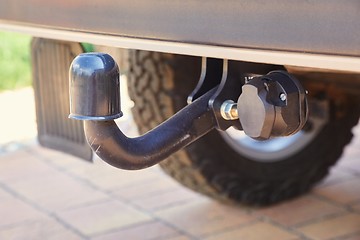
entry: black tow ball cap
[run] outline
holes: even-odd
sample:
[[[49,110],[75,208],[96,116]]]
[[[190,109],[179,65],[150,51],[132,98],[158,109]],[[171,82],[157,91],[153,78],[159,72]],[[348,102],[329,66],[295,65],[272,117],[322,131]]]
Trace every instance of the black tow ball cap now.
[[[70,67],[69,73],[70,95],[70,113],[69,118],[80,120],[105,121],[116,119],[122,116],[120,101],[120,88],[119,69],[115,61],[110,55],[103,53],[85,53],[77,56],[73,61]]]

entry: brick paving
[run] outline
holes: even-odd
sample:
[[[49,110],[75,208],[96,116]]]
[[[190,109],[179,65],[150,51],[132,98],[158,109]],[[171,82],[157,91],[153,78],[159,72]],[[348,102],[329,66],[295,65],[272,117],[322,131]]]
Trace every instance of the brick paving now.
[[[360,126],[353,130],[357,136],[347,148],[338,164],[332,169],[331,174],[310,193],[302,197],[267,208],[252,208],[224,205],[186,189],[178,184],[163,173],[157,165],[145,170],[132,172],[115,169],[99,160],[95,160],[94,164],[87,163],[68,155],[42,148],[34,140],[26,141],[14,141],[0,145],[0,209],[0,239],[86,239],[103,240],[107,239],[174,240],[206,239],[213,240],[234,239],[265,240],[301,239],[305,240],[316,239],[349,240],[360,239],[360,159]]]

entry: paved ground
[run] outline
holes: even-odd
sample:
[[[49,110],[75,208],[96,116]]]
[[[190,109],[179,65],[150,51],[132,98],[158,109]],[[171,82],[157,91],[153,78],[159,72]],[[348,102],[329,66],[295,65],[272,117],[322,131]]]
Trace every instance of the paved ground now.
[[[360,151],[360,126],[355,129],[356,137],[328,178],[307,195],[292,201],[268,208],[258,209],[249,209],[223,205],[183,188],[169,178],[156,166],[149,169],[135,172],[117,170],[99,161],[91,165],[69,156],[39,147],[34,140],[34,125],[33,107],[28,99],[25,107],[23,103],[17,105],[19,109],[9,108],[11,116],[20,116],[15,118],[3,115],[2,120],[7,121],[0,129],[0,191],[0,239],[142,239],[186,240],[191,239],[261,239],[273,240],[292,239],[360,239]],[[29,89],[19,95],[9,93],[10,99],[0,95],[0,108],[4,109],[8,104],[14,104],[24,95],[32,96]],[[24,109],[26,114],[18,115]]]

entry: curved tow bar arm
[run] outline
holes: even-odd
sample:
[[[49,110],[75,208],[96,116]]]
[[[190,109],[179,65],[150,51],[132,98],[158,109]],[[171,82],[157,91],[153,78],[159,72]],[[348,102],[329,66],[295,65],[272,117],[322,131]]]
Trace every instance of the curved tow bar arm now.
[[[120,104],[120,88],[119,69],[112,57],[107,54],[99,53],[87,53],[80,55],[73,60],[70,69],[70,118],[84,120],[84,128],[87,141],[95,153],[102,159],[114,167],[131,170],[146,168],[158,163],[173,153],[188,145],[215,128],[225,130],[232,125],[254,139],[265,140],[272,137],[287,136],[297,133],[305,124],[308,113],[307,109],[306,92],[295,78],[286,72],[282,71],[274,71],[262,76],[255,76],[243,85],[240,79],[229,76],[225,67],[220,82],[215,82],[203,72],[197,89],[205,89],[204,93],[169,119],[144,135],[134,138],[127,138],[113,120],[122,116]],[[216,86],[212,90],[207,86]],[[203,67],[202,71],[206,71],[206,67]]]
[[[70,118],[84,120],[84,128],[87,140],[94,152],[103,160],[113,166],[122,169],[133,170],[146,168],[158,163],[173,153],[193,142],[211,130],[215,127],[215,120],[212,111],[208,106],[208,102],[216,89],[214,89],[184,108],[172,117],[154,129],[143,135],[135,138],[128,138],[123,134],[113,120],[122,116],[120,104],[120,83],[118,66],[109,54],[95,53],[88,53],[82,54],[75,58],[71,65],[69,74],[70,78]]]

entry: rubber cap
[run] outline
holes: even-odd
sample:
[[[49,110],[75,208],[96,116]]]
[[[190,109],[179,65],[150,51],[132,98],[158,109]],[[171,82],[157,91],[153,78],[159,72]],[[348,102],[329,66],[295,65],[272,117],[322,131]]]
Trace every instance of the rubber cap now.
[[[81,120],[88,120],[103,121],[112,120],[121,117],[122,115],[120,103],[120,88],[119,69],[115,61],[110,55],[102,53],[85,53],[77,56],[73,61],[70,67],[69,73],[70,95],[70,113],[69,118]]]

